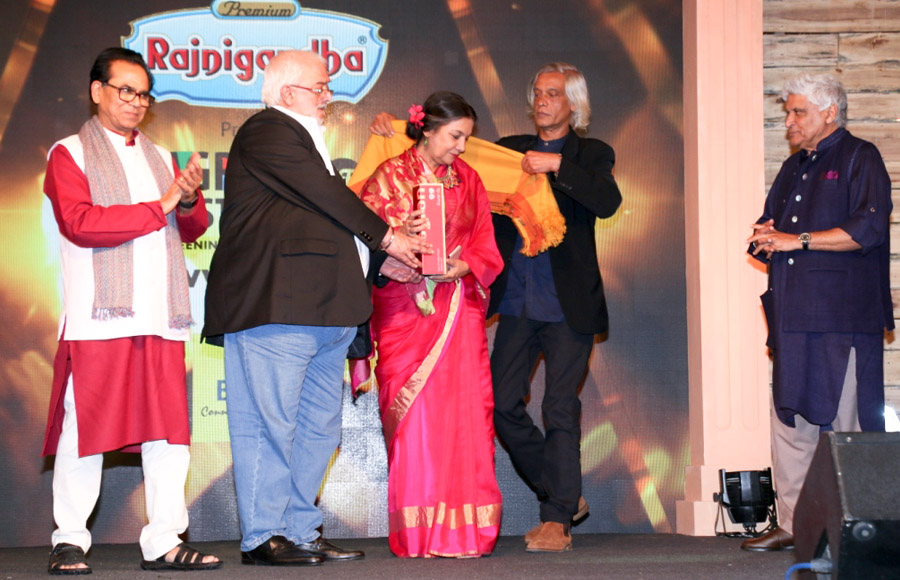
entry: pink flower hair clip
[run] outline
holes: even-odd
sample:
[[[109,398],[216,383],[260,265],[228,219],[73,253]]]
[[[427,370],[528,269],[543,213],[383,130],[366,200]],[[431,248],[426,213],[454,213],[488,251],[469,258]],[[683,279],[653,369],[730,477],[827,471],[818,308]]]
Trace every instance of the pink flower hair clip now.
[[[408,121],[415,127],[420,129],[423,125],[423,121],[425,114],[422,106],[420,105],[412,104],[408,110],[409,114]]]

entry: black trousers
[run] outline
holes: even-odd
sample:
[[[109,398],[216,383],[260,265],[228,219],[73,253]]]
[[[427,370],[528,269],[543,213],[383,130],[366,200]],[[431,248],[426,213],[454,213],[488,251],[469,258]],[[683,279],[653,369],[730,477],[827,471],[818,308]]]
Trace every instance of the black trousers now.
[[[593,344],[593,335],[574,332],[565,322],[555,323],[542,322],[501,314],[496,334],[491,359],[494,395],[494,424],[498,436],[508,449],[514,466],[541,500],[540,517],[542,522],[550,521],[568,524],[575,513],[581,492],[580,427],[581,404],[578,391],[586,373]],[[540,353],[545,357],[545,392],[541,407],[545,434],[536,426],[526,410],[526,399],[530,390],[530,378]]]

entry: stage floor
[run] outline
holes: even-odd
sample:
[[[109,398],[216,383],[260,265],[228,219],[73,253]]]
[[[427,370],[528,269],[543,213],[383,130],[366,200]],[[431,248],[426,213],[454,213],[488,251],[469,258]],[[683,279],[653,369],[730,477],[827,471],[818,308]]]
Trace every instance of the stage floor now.
[[[339,545],[366,550],[367,557],[362,561],[335,563],[299,569],[240,565],[239,542],[201,542],[194,544],[204,551],[215,553],[225,562],[218,571],[189,573],[190,580],[261,579],[279,579],[286,578],[360,580],[422,580],[426,579],[493,580],[547,579],[570,580],[580,579],[629,580],[754,580],[783,578],[786,570],[794,563],[793,552],[752,553],[739,550],[740,540],[710,537],[694,537],[666,534],[575,534],[573,551],[560,554],[533,554],[524,552],[524,542],[520,536],[502,537],[490,558],[464,560],[444,559],[398,559],[391,554],[385,538],[334,541]],[[140,553],[137,544],[95,545],[88,556],[94,572],[88,579],[149,578],[172,578],[188,580],[184,573],[145,572],[139,569]],[[48,547],[0,549],[0,580],[47,578]]]

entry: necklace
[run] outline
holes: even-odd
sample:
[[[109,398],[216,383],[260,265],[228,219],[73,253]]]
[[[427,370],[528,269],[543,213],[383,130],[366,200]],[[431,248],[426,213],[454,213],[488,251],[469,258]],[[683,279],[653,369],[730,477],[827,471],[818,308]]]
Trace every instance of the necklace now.
[[[458,177],[456,172],[452,166],[446,166],[447,168],[445,174],[442,176],[437,176],[435,173],[435,176],[439,183],[441,183],[445,189],[452,189],[456,187],[459,183]]]

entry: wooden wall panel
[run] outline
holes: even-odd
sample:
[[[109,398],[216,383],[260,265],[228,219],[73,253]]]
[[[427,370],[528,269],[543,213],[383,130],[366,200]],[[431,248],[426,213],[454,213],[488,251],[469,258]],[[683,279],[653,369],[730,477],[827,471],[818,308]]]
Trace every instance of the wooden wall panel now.
[[[766,34],[764,38],[764,67],[799,67],[831,65],[838,66],[838,50],[839,34]]]
[[[900,69],[900,32],[888,32],[874,33],[868,32],[866,33],[848,33],[839,35],[839,67],[874,67],[877,71],[891,68]]]
[[[895,0],[764,0],[764,32],[769,33],[787,32],[804,33],[887,31],[898,31],[896,24],[900,19],[900,3]]]

